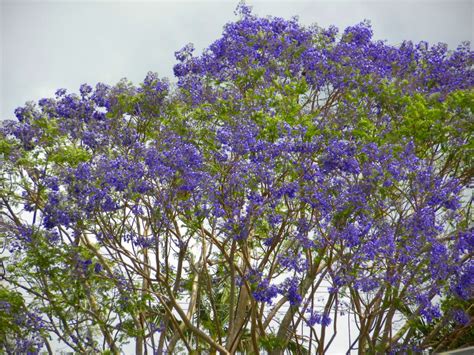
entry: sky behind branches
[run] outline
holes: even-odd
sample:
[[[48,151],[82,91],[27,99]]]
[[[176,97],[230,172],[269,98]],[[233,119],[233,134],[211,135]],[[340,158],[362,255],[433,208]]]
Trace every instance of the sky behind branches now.
[[[136,83],[142,81],[148,71],[154,71],[173,80],[174,52],[190,42],[194,44],[198,53],[219,37],[224,24],[235,19],[234,10],[237,4],[237,0],[203,1],[76,1],[0,0],[1,36],[0,48],[1,58],[0,119],[14,119],[13,110],[27,101],[53,96],[56,89],[63,88],[77,92],[79,85],[86,82],[93,85],[98,81],[113,85],[124,76]],[[452,50],[462,41],[473,39],[473,0],[415,1],[351,1],[347,0],[317,1],[297,1],[247,1],[259,16],[273,15],[288,18],[297,14],[303,24],[316,24],[325,27],[333,24],[342,29],[366,19],[370,20],[373,26],[375,38],[387,40],[390,44],[397,44],[406,38],[415,41],[425,40],[431,43],[446,42]]]

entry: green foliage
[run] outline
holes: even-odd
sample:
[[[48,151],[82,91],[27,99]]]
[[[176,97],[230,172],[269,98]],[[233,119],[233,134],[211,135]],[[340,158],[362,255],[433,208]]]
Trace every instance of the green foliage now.
[[[270,333],[263,337],[259,337],[259,344],[261,348],[269,352],[277,350],[289,350],[293,354],[310,354],[310,351],[304,346],[294,341],[286,342],[280,338],[275,335]]]
[[[22,331],[18,324],[15,321],[14,316],[20,314],[24,311],[25,307],[24,299],[20,293],[8,289],[3,286],[0,286],[0,339],[2,342],[6,342],[8,337],[12,335],[21,333]]]
[[[14,144],[2,137],[0,137],[0,158],[1,158],[10,154],[11,151],[14,146]]]
[[[272,334],[268,334],[264,337],[260,337],[259,340],[259,345],[265,350],[270,352],[271,351],[275,350],[284,349],[286,345],[286,342],[276,336],[276,335]]]
[[[91,157],[91,155],[86,149],[69,145],[64,145],[66,146],[59,147],[55,152],[50,155],[50,160],[58,164],[66,164],[72,167],[76,167],[79,163],[88,161]]]

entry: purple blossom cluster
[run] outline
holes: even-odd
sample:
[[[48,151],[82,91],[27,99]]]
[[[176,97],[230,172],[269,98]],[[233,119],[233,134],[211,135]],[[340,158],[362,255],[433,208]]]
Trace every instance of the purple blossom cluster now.
[[[312,327],[317,324],[322,325],[320,326],[326,327],[330,325],[331,323],[331,319],[328,314],[316,312],[310,312],[310,316],[307,320],[307,324],[311,327]]]
[[[262,80],[257,83],[268,87],[277,78],[291,77],[297,79],[304,78],[309,85],[317,91],[329,85],[337,90],[355,87],[366,91],[375,82],[383,80],[403,79],[413,81],[409,88],[428,93],[440,92],[445,93],[457,89],[468,89],[474,85],[474,76],[469,67],[472,63],[473,56],[468,43],[461,44],[453,54],[449,52],[446,45],[441,44],[429,47],[425,41],[417,44],[407,41],[398,46],[391,46],[382,41],[373,40],[373,31],[368,21],[346,28],[341,35],[336,27],[325,29],[315,27],[307,28],[300,25],[296,19],[287,20],[276,17],[261,18],[246,10],[241,10],[241,20],[225,25],[223,36],[216,41],[199,57],[193,56],[193,47],[188,45],[176,53],[176,59],[180,62],[173,68],[180,86],[187,90],[195,103],[214,99],[208,84],[227,82],[240,83],[239,79],[246,78],[249,73],[260,72]],[[223,95],[240,95],[231,88],[225,88]],[[244,88],[249,88],[249,83],[243,82]]]
[[[44,346],[44,340],[41,334],[45,327],[45,323],[37,310],[33,310],[29,311],[25,309],[19,309],[16,305],[14,311],[10,302],[2,300],[0,302],[0,310],[2,313],[1,317],[4,321],[8,318],[12,318],[12,328],[7,336],[2,332],[1,336],[2,344],[2,349],[4,349],[9,353],[20,353],[37,354]]]

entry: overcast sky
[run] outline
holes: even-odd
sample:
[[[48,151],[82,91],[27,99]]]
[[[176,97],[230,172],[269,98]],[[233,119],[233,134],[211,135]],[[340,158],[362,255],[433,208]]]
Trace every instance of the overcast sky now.
[[[80,84],[102,82],[113,84],[124,76],[138,84],[150,70],[172,79],[172,68],[175,62],[174,52],[190,41],[200,51],[220,36],[224,24],[235,19],[234,12],[237,1],[151,1],[145,2],[129,1],[123,2],[101,1],[35,1],[1,0],[1,66],[0,119],[13,118],[13,109],[27,101],[53,95],[57,88],[63,87],[76,92]],[[450,48],[455,48],[461,41],[473,39],[473,0],[418,1],[314,1],[247,1],[257,14],[290,17],[297,14],[303,24],[318,23],[321,27],[333,24],[341,28],[357,23],[365,19],[371,20],[376,39],[385,39],[390,43],[396,44],[406,39],[448,43]]]

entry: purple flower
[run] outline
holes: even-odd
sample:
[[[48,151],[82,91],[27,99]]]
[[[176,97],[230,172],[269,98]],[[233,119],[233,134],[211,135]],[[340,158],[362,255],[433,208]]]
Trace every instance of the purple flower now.
[[[308,320],[307,318],[306,324],[307,322],[308,326],[312,327],[317,324],[319,324],[325,327],[329,326],[331,322],[331,319],[328,314],[324,313],[312,312],[310,312],[310,316]]]
[[[252,293],[254,297],[257,301],[264,302],[271,304],[273,299],[278,296],[278,287],[274,285],[270,285],[269,281],[268,279],[264,279],[257,284],[256,288]]]
[[[298,306],[300,305],[302,301],[302,297],[299,292],[299,283],[300,281],[296,278],[289,278],[285,280],[285,282],[281,285],[280,286],[280,293],[281,293],[286,296],[291,306]]]
[[[79,90],[82,96],[84,97],[90,94],[92,91],[93,90],[91,86],[87,84],[83,84],[80,86],[80,90]]]
[[[95,262],[94,268],[94,272],[97,274],[101,272],[102,270],[102,266],[101,264],[97,262],[96,264]]]

